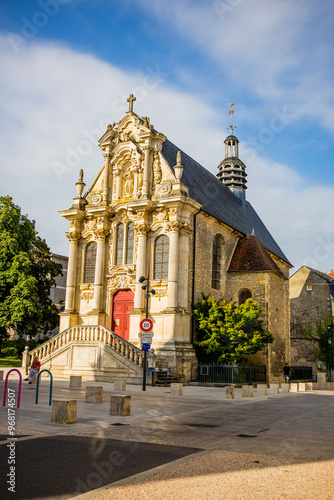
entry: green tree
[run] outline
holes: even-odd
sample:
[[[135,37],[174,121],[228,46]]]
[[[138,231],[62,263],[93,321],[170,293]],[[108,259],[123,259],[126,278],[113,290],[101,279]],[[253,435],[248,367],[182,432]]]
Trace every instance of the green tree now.
[[[22,214],[20,207],[14,204],[10,196],[0,197],[0,329],[12,328],[20,335],[25,334],[34,335],[39,332],[45,333],[56,326],[58,322],[58,315],[56,307],[49,298],[51,286],[55,283],[54,278],[61,273],[62,266],[51,261],[50,250],[45,241],[39,237],[35,229],[35,222],[29,220],[27,216]]]
[[[334,350],[333,346],[334,334],[334,327],[333,316],[328,316],[323,323],[321,322],[318,323],[314,333],[311,326],[306,327],[305,334],[305,338],[309,340],[314,343],[315,349],[315,354],[319,360],[325,363],[327,370],[333,370],[334,366]]]
[[[274,341],[274,337],[267,331],[263,328],[263,322],[260,318],[263,311],[255,300],[249,299],[241,305],[231,304],[223,300],[217,301],[212,297],[206,296],[202,294],[203,300],[193,305],[193,312],[196,330],[196,337],[195,346],[200,360],[233,363],[241,361],[245,355],[253,354],[261,350]]]

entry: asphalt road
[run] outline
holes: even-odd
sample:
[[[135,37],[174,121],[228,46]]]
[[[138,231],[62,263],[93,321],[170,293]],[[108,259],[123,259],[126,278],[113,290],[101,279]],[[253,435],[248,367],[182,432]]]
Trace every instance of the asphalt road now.
[[[108,439],[101,439],[79,436],[57,436],[17,441],[15,448],[16,462],[15,466],[16,484],[16,493],[9,492],[6,475],[9,471],[8,458],[10,449],[6,446],[0,446],[0,461],[1,465],[0,486],[0,498],[5,500],[10,499],[58,500],[66,499],[119,480],[200,451],[198,448],[192,448]]]

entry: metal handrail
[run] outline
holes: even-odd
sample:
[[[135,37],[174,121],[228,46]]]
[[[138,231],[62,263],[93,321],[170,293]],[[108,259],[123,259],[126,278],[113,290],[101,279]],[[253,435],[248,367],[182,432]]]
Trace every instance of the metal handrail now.
[[[9,370],[6,376],[4,389],[3,406],[5,406],[6,402],[7,387],[8,383],[8,378],[11,372],[15,371],[16,372],[19,374],[19,379],[20,377],[19,383],[19,387],[17,404],[17,408],[20,408],[21,389],[22,387],[22,375],[20,371],[18,369],[14,368],[10,370]]]
[[[48,370],[47,369],[43,369],[38,373],[37,378],[36,391],[36,395],[35,404],[38,404],[39,383],[40,375],[44,372],[48,372],[50,376],[50,384],[49,403],[50,407],[52,403],[52,396],[53,378],[52,373]]]

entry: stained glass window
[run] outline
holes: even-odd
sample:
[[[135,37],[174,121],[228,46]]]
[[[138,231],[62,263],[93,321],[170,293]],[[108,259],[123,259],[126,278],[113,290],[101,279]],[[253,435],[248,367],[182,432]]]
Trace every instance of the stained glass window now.
[[[117,233],[116,252],[116,265],[121,265],[123,262],[123,254],[124,234],[124,229],[123,224],[119,224],[117,229]]]
[[[219,290],[220,288],[220,282],[221,260],[221,239],[218,235],[214,238],[213,245],[212,266],[212,288]]]
[[[168,273],[169,251],[169,239],[166,235],[162,235],[157,238],[155,245],[154,268],[154,279],[159,280],[168,280]]]
[[[128,224],[127,231],[127,238],[126,257],[126,264],[132,264],[133,262],[134,239],[134,225],[132,222]]]
[[[85,258],[84,279],[84,283],[94,283],[95,274],[96,256],[96,252],[97,246],[96,242],[92,242],[87,245],[85,253]]]

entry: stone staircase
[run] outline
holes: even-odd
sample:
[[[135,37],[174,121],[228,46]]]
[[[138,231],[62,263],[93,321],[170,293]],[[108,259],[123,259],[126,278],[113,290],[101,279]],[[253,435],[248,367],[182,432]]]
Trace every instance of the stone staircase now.
[[[84,380],[91,380],[112,382],[115,378],[126,378],[128,383],[140,383],[142,379],[143,361],[144,355],[142,351],[113,332],[102,326],[78,325],[66,329],[31,351],[24,351],[22,367],[25,368],[30,365],[33,356],[37,355],[41,364],[41,369],[49,369],[56,378],[67,378],[71,375],[81,375]]]

